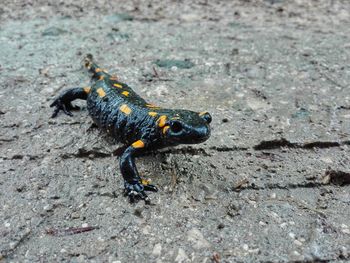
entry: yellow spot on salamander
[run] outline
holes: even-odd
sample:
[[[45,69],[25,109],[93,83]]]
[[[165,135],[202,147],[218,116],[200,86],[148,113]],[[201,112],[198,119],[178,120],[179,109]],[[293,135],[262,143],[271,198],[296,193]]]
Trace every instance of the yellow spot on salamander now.
[[[106,96],[106,94],[104,90],[102,89],[104,88],[98,88],[97,91],[98,95],[102,98]]]
[[[159,113],[155,112],[149,112],[148,114],[153,117],[154,117]]]
[[[164,135],[166,132],[170,127],[171,126],[164,126],[163,130],[162,131]]]
[[[116,83],[112,85],[118,88],[122,88],[122,85],[117,83]]]
[[[208,113],[207,112],[207,111],[202,111],[204,112],[201,112],[197,115],[202,116]]]
[[[121,94],[125,96],[128,96],[129,94],[129,92],[127,91],[123,91]]]
[[[162,115],[158,120],[158,125],[160,128],[164,127],[167,119],[167,116],[166,115]]]
[[[86,94],[89,94],[91,90],[91,87],[84,87],[83,89]]]
[[[134,148],[143,148],[145,145],[143,141],[141,140],[139,140],[137,141],[132,144],[133,149]]]
[[[99,78],[99,80],[103,80],[104,78],[104,76],[102,74]]]
[[[118,79],[118,77],[114,76],[110,77],[110,81],[111,80],[117,81]]]
[[[129,115],[132,111],[126,104],[122,104],[124,105],[120,106],[120,108],[119,108],[124,114]]]
[[[97,72],[97,73],[102,71],[102,69],[98,68],[97,69],[96,67],[95,72]]]
[[[149,179],[141,179],[141,184],[145,186],[150,184],[151,182],[151,180]]]

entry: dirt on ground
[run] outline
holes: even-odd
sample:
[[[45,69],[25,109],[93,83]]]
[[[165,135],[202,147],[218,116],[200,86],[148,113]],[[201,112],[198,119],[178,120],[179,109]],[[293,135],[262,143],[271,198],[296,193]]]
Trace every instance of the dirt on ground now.
[[[53,1],[1,0],[0,8],[0,261],[9,262],[238,262],[348,262],[350,258],[350,36],[350,2],[345,0],[177,1]],[[140,202],[131,205],[123,194],[123,182],[119,169],[117,151],[120,145],[93,126],[84,101],[76,102],[82,108],[71,117],[62,114],[51,120],[52,109],[48,107],[55,97],[65,89],[89,85],[89,76],[81,66],[81,59],[90,52],[104,68],[115,74],[148,101],[169,108],[183,108],[198,111],[209,111],[213,117],[211,138],[203,144],[164,149],[136,159],[140,173],[159,187],[159,193],[150,193],[151,205]]]

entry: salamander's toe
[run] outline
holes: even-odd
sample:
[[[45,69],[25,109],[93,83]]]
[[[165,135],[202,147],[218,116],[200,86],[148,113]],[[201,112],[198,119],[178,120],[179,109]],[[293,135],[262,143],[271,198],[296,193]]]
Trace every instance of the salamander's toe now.
[[[131,203],[137,202],[140,200],[144,200],[146,204],[150,204],[150,199],[146,193],[144,192],[147,191],[151,191],[155,192],[158,191],[157,187],[156,187],[153,185],[147,184],[149,185],[143,185],[142,182],[135,183],[131,183],[125,182],[125,196],[128,196]]]
[[[150,183],[151,181],[152,180],[142,179],[141,182],[143,186],[145,191],[147,191],[158,192],[158,188],[154,185]]]
[[[158,192],[158,188],[154,185],[150,184],[144,186],[145,191]]]
[[[71,104],[71,103],[66,104],[62,102],[63,101],[59,98],[58,98],[49,106],[51,107],[55,107],[53,114],[52,113],[51,118],[55,118],[61,110],[67,115],[69,116],[73,116],[73,115],[70,111],[71,109],[75,109],[74,108]]]

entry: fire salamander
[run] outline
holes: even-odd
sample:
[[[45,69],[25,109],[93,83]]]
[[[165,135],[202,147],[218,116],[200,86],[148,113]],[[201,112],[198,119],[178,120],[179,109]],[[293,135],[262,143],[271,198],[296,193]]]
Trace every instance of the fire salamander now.
[[[145,191],[158,191],[157,187],[153,185],[147,180],[141,179],[135,164],[135,156],[149,149],[154,149],[181,144],[194,144],[206,141],[210,135],[210,129],[211,115],[207,112],[195,112],[187,110],[175,109],[176,110],[162,108],[154,105],[147,102],[138,95],[126,84],[119,81],[117,77],[111,75],[105,70],[100,68],[93,60],[89,53],[84,60],[84,65],[92,75],[92,87],[79,87],[66,90],[59,95],[50,106],[55,108],[51,118],[56,117],[61,110],[67,115],[72,116],[71,110],[75,108],[71,103],[74,99],[80,99],[87,100],[87,106],[89,114],[97,125],[119,141],[125,144],[126,148],[120,158],[120,167],[121,173],[124,179],[125,193],[131,201],[145,200],[148,204],[150,200]]]

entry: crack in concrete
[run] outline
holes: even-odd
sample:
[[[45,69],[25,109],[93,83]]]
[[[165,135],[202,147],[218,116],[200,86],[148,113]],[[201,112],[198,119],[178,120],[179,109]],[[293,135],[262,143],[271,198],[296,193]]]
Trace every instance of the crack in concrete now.
[[[113,155],[113,153],[108,153],[95,150],[87,150],[83,148],[79,148],[77,153],[73,153],[63,154],[59,156],[64,159],[77,158],[92,158],[90,159],[99,158],[105,158],[112,157]]]
[[[322,180],[323,182],[323,184],[331,184],[339,186],[343,186],[348,185],[350,184],[350,172],[346,172],[338,170],[334,170],[330,169],[326,171],[325,175]]]
[[[253,183],[252,184],[248,184],[245,186],[243,186],[243,185],[238,188],[237,189],[235,186],[234,191],[239,192],[245,190],[271,190],[275,189],[286,190],[302,188],[314,188],[322,186],[324,186],[325,185],[319,182],[305,182],[307,183],[288,184],[284,185],[278,184],[267,184],[264,186],[258,186]]]
[[[254,150],[259,150],[278,149],[284,147],[289,148],[310,149],[317,148],[321,149],[326,148],[340,147],[346,145],[350,145],[350,140],[342,141],[338,142],[334,141],[317,141],[311,142],[297,143],[291,142],[285,138],[281,138],[281,139],[262,141],[258,144],[254,146],[253,147]]]
[[[262,141],[258,144],[252,147],[256,151],[277,149],[282,148],[307,149],[312,149],[316,148],[320,149],[329,148],[340,147],[346,145],[350,145],[350,140],[343,141],[339,142],[329,141],[319,141],[299,143],[294,143],[282,137],[281,139]],[[190,146],[179,148],[169,148],[165,150],[155,151],[150,151],[140,155],[142,156],[146,155],[151,152],[155,154],[169,154],[167,153],[176,154],[186,154],[195,155],[212,156],[212,154],[207,152],[207,150],[211,151],[220,152],[224,152],[247,151],[251,148],[247,147],[229,146],[212,146],[208,148],[194,148]],[[64,159],[79,158],[106,158],[114,156],[120,156],[126,148],[128,146],[122,146],[110,153],[108,152],[102,152],[94,149],[88,150],[84,148],[79,148],[77,153],[65,153],[58,156]],[[0,157],[4,160],[22,159],[28,156],[30,160],[44,159],[44,155],[28,155],[16,154],[10,157],[4,156]]]
[[[44,157],[44,155],[31,155],[15,154],[9,157],[5,156],[1,156],[0,158],[4,160],[21,160],[25,158],[29,158],[29,160],[34,160],[43,159]]]

